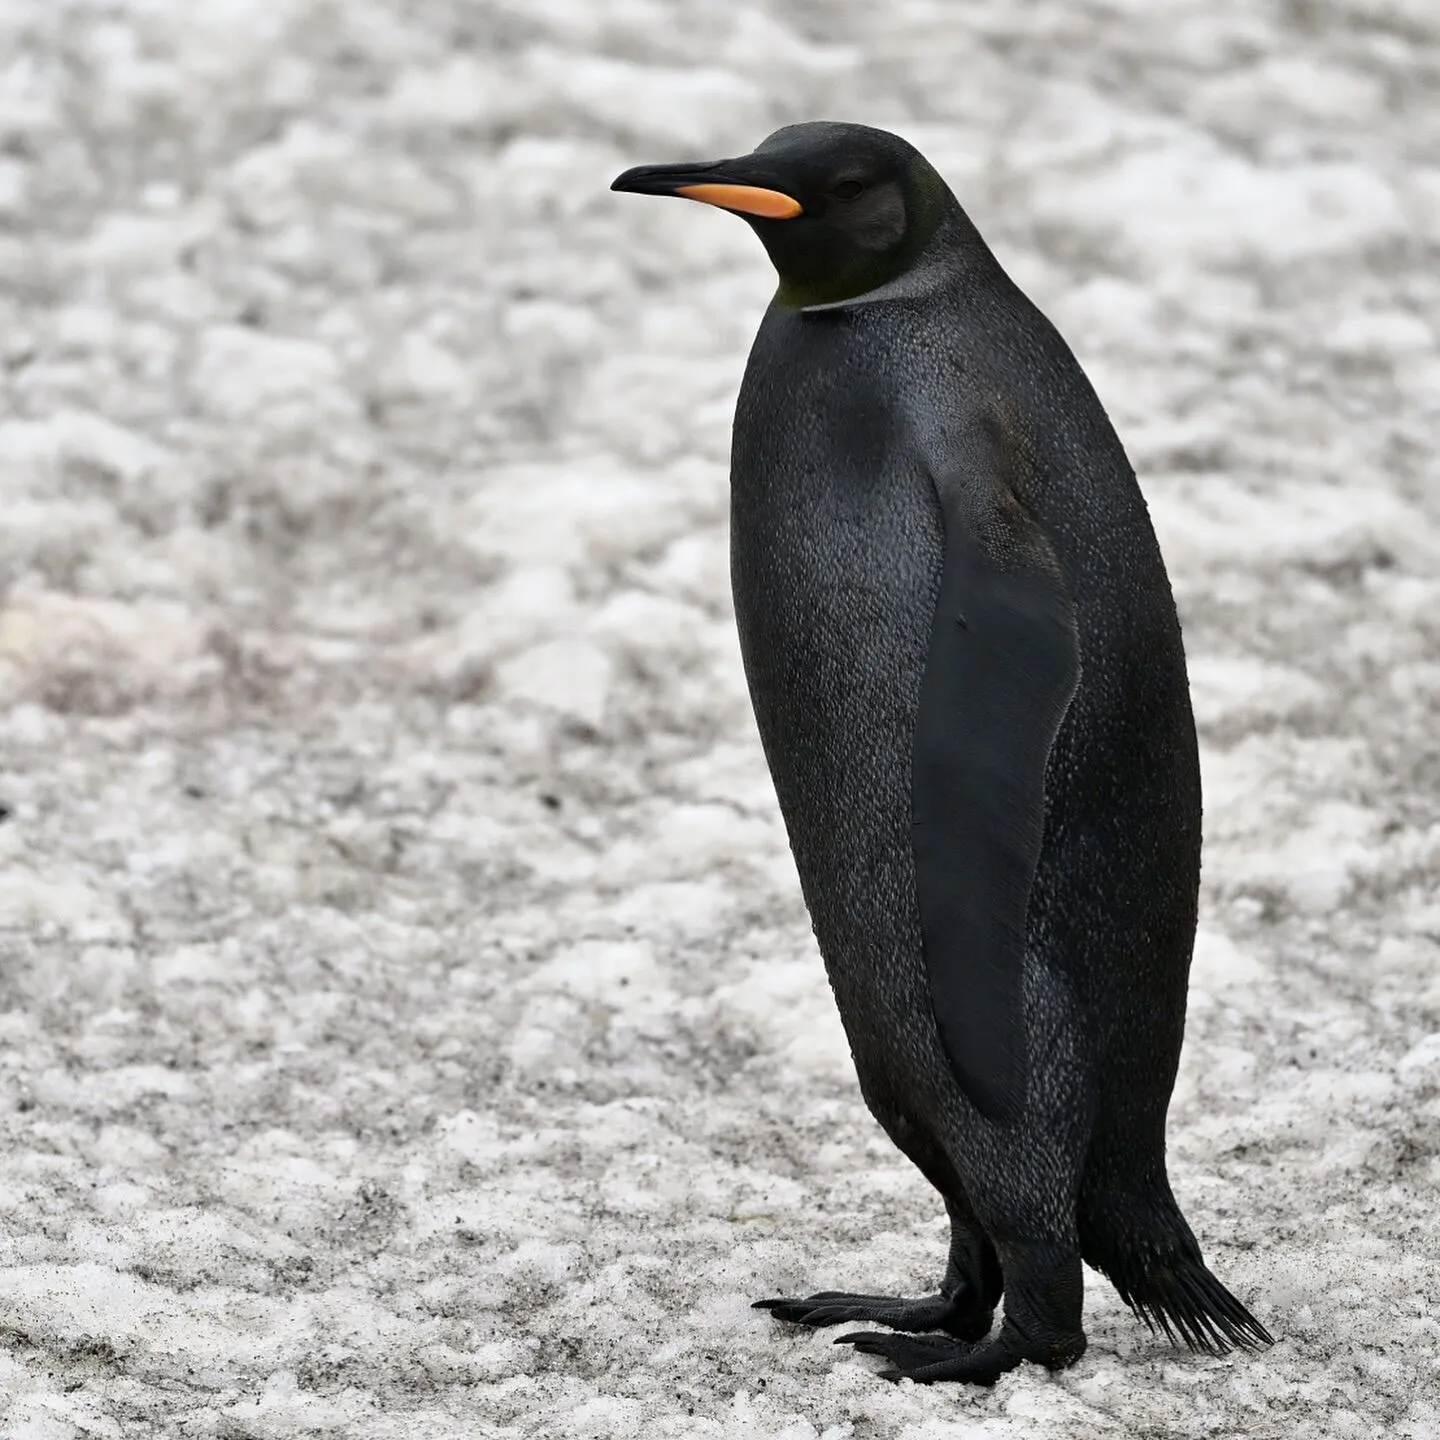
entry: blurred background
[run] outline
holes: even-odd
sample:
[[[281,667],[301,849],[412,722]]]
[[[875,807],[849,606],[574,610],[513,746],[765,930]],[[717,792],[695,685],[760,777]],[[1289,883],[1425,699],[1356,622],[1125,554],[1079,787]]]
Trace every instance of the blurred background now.
[[[1440,13],[1429,0],[1015,0],[761,3],[402,0],[6,0],[0,24],[0,1415],[7,1435],[847,1436],[1440,1435],[1440,1269],[1433,1232],[1440,1116],[1440,481],[1433,452],[1440,401]],[[783,122],[850,119],[900,130],[937,164],[1010,271],[1061,327],[1109,408],[1146,489],[1184,620],[1206,776],[1205,892],[1186,1053],[1171,1122],[1176,1188],[1217,1270],[1283,1340],[1261,1358],[1188,1361],[1156,1343],[1092,1276],[1087,1360],[1060,1378],[1017,1373],[988,1394],[889,1388],[824,1337],[784,1335],[746,1308],[755,1295],[828,1287],[927,1290],[945,1246],[939,1206],[865,1113],[810,934],[744,693],[726,583],[726,467],[732,398],[773,277],[747,226],[708,210],[609,194],[627,165],[743,154]]]

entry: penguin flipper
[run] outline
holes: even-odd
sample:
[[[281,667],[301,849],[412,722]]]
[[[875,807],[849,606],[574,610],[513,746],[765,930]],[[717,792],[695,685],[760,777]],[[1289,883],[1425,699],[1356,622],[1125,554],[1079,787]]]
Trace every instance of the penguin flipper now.
[[[985,1117],[1001,1122],[1016,1118],[1023,1103],[1027,1076],[1022,984],[1028,903],[1043,841],[1045,772],[1050,751],[1079,681],[1080,655],[1074,607],[1050,543],[1010,488],[1004,441],[997,427],[987,427],[986,443],[935,481],[945,529],[944,568],[920,695],[913,754],[913,845],[927,979],[943,1049],[963,1091]]]

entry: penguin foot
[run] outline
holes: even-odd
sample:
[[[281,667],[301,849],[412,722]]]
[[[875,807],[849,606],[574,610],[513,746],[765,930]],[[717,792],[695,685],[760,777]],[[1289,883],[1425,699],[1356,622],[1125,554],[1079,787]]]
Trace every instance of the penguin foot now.
[[[892,1366],[879,1372],[880,1378],[895,1382],[908,1378],[918,1383],[957,1382],[988,1386],[1029,1358],[1053,1370],[1072,1366],[1086,1350],[1084,1334],[1067,1338],[1063,1344],[1050,1345],[1040,1352],[1023,1342],[1016,1331],[1006,1326],[995,1340],[978,1346],[938,1336],[910,1336],[872,1332],[859,1332],[839,1337],[834,1344],[849,1344],[862,1353],[876,1355],[890,1361]]]
[[[897,1381],[902,1378],[919,1378],[920,1372],[955,1361],[969,1353],[974,1347],[947,1337],[928,1335],[913,1336],[878,1332],[856,1332],[836,1338],[835,1345],[851,1345],[861,1353],[879,1356],[891,1362],[892,1368],[879,1372],[882,1378]]]
[[[800,1298],[775,1298],[756,1301],[751,1308],[767,1310],[777,1319],[791,1323],[822,1327],[851,1322],[867,1322],[885,1325],[896,1331],[915,1332],[942,1330],[965,1341],[980,1340],[989,1330],[993,1313],[966,1302],[963,1295],[936,1295],[915,1299],[827,1291]],[[954,1342],[943,1340],[943,1346]]]

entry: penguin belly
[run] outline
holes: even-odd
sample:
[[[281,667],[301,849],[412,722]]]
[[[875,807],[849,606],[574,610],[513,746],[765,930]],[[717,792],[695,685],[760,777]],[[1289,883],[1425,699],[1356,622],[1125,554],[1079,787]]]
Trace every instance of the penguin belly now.
[[[916,717],[943,562],[943,523],[928,474],[909,460],[880,387],[856,387],[822,340],[845,338],[823,332],[806,366],[771,370],[760,342],[740,402],[746,434],[763,442],[736,452],[732,493],[732,584],[743,660],[758,726],[810,914],[867,1104],[904,1150],[914,1152],[901,1135],[932,1130],[957,1093],[936,1031],[924,970],[912,840],[912,767]],[[860,404],[837,402],[840,390],[865,397]]]

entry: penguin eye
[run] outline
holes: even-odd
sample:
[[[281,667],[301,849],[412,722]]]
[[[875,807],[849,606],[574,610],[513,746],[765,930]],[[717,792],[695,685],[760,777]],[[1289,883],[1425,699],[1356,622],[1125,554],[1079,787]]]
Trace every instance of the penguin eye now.
[[[856,180],[847,180],[841,182],[834,187],[831,192],[834,197],[843,201],[852,200],[861,194],[865,188],[864,184]]]

